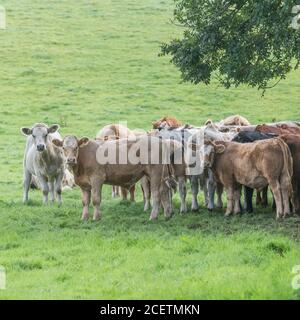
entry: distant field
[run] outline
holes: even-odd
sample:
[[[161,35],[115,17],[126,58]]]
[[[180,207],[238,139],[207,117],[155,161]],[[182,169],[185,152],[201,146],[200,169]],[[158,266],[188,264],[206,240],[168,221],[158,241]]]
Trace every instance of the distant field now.
[[[0,290],[0,299],[53,299],[225,299],[300,299],[300,290],[293,290],[291,286],[293,265],[300,265],[300,217],[293,217],[277,223],[270,209],[257,209],[254,213],[225,219],[222,210],[211,213],[204,209],[201,194],[201,212],[178,215],[179,201],[175,196],[176,214],[170,221],[165,221],[162,214],[157,222],[148,222],[149,213],[144,213],[140,188],[138,192],[137,203],[133,204],[110,199],[110,187],[106,187],[102,204],[103,218],[100,222],[81,222],[81,200],[78,188],[63,194],[64,204],[60,209],[57,205],[42,206],[40,191],[30,192],[31,202],[27,207],[22,204],[22,162],[25,139],[20,133],[20,126],[29,126],[36,122],[60,123],[62,134],[71,133],[93,137],[103,125],[127,120],[130,128],[150,129],[152,121],[164,115],[172,115],[186,123],[200,125],[209,118],[217,120],[232,114],[241,114],[254,123],[289,119],[300,120],[300,71],[294,72],[262,98],[258,90],[245,87],[228,90],[221,88],[215,83],[208,87],[181,83],[179,72],[169,62],[169,57],[158,57],[160,43],[180,34],[182,30],[171,23],[173,0],[79,0],[75,1],[1,0],[0,4],[7,9],[7,30],[0,30],[0,136],[0,264],[6,268],[7,290]]]

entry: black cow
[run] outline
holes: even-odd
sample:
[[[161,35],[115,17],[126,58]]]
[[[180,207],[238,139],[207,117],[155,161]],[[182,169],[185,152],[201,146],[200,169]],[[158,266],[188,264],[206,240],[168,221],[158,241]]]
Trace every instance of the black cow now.
[[[270,139],[276,137],[276,134],[262,133],[255,131],[241,131],[234,137],[233,141],[241,143],[250,143],[255,141],[260,140]],[[246,212],[253,212],[253,206],[252,202],[253,192],[254,191],[251,187],[244,186],[244,195],[245,199],[244,208]],[[259,202],[266,206],[267,204],[267,187],[263,189],[263,196],[262,200],[259,193],[258,192],[257,202]]]

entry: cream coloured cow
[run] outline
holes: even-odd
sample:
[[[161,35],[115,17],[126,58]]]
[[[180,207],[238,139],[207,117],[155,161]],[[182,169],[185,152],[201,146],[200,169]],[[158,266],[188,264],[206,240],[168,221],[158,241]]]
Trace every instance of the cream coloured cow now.
[[[51,201],[55,201],[55,192],[56,194],[59,205],[62,201],[61,196],[62,184],[62,180],[64,176],[64,164],[62,151],[51,143],[53,139],[59,139],[60,137],[58,132],[59,126],[55,124],[49,127],[42,123],[37,123],[31,128],[21,128],[22,133],[27,136],[26,148],[25,149],[23,165],[24,173],[24,190],[23,201],[24,203],[28,202],[28,195],[32,176],[36,177],[43,193],[43,201],[46,205],[48,201],[48,195],[50,190],[51,197]]]

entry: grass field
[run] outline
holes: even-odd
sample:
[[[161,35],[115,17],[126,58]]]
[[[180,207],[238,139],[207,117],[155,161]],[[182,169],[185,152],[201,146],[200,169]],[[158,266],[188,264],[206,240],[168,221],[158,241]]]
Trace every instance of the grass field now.
[[[7,30],[0,30],[0,136],[0,264],[6,268],[7,282],[6,290],[0,290],[0,299],[88,299],[152,299],[300,299],[300,290],[292,290],[292,266],[300,264],[300,217],[293,217],[277,223],[270,209],[257,209],[255,213],[225,219],[221,210],[209,214],[203,207],[203,199],[201,195],[201,212],[178,215],[179,200],[175,198],[177,214],[169,221],[165,221],[162,214],[157,222],[148,222],[149,213],[144,213],[140,188],[135,204],[110,198],[110,187],[106,187],[102,204],[103,218],[100,222],[80,222],[81,202],[79,189],[63,193],[64,203],[60,209],[57,205],[42,206],[40,191],[30,192],[31,202],[26,207],[22,203],[22,162],[25,140],[18,128],[38,122],[60,123],[62,134],[71,133],[93,137],[103,125],[128,120],[128,127],[150,129],[152,121],[167,114],[175,116],[184,122],[200,126],[207,118],[218,120],[228,115],[240,113],[254,123],[265,121],[292,119],[300,120],[300,71],[293,73],[263,97],[257,90],[244,87],[227,90],[221,88],[215,83],[208,87],[182,83],[178,71],[169,62],[169,57],[158,57],[160,43],[181,34],[182,30],[171,23],[173,0],[80,0],[76,1],[0,0],[7,12]]]

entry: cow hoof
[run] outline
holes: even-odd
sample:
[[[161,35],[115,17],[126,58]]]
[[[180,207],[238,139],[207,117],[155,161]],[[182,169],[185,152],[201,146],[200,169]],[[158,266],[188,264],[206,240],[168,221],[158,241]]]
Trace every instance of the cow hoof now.
[[[101,215],[99,214],[93,216],[93,221],[97,221],[101,219]]]
[[[81,219],[83,221],[87,221],[89,219],[89,215],[87,214],[88,215],[83,215]]]
[[[191,211],[196,213],[197,212],[200,210],[197,208],[192,208]]]
[[[158,219],[157,215],[156,217],[150,216],[149,221],[154,221]]]
[[[212,208],[208,208],[208,211],[211,212],[214,210]]]

